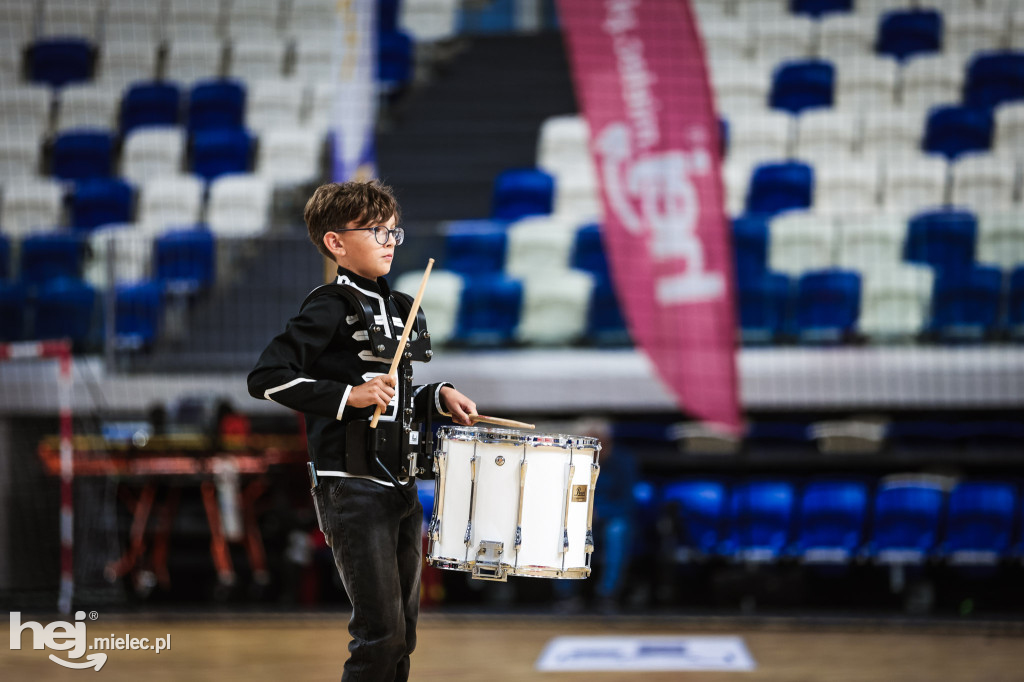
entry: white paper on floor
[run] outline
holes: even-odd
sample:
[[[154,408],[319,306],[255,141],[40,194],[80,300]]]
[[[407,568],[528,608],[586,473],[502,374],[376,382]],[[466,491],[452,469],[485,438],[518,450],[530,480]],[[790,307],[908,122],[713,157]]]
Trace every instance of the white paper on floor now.
[[[757,668],[741,637],[735,636],[563,636],[551,640],[537,661],[536,668],[541,671],[750,671]]]

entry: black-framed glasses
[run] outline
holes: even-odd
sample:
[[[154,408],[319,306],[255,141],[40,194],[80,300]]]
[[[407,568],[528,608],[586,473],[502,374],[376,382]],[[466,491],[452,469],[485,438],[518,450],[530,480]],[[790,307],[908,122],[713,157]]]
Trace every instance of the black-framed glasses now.
[[[373,227],[349,228],[335,230],[335,232],[358,231],[371,231],[378,244],[382,245],[386,245],[391,238],[394,238],[396,247],[404,242],[404,228],[398,227],[389,229],[384,226],[371,226]]]

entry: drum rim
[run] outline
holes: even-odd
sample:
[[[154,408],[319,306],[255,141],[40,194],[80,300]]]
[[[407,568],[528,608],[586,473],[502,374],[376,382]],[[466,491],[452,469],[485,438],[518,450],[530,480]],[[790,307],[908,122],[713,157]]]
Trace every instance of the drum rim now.
[[[447,425],[438,428],[438,438],[455,440],[484,442],[478,438],[454,438],[453,435],[467,435],[471,436],[478,433],[485,433],[497,437],[496,439],[508,442],[518,440],[520,444],[547,445],[566,448],[571,446],[575,449],[591,449],[600,450],[601,446],[599,438],[560,433],[529,433],[515,429],[492,426],[485,427],[477,426]],[[552,439],[552,443],[537,443],[543,439]]]

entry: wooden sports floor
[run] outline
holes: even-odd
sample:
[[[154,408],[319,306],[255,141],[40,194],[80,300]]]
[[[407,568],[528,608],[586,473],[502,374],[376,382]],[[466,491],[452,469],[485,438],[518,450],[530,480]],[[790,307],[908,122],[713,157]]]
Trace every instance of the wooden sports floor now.
[[[692,680],[768,682],[842,681],[1024,681],[1024,627],[1019,623],[1008,626],[888,624],[884,621],[828,621],[697,619],[662,619],[631,617],[457,616],[428,613],[421,618],[418,649],[413,656],[412,680],[457,682],[594,681],[599,682]],[[113,651],[101,671],[64,669],[47,659],[48,650],[31,650],[27,631],[21,651],[0,648],[0,680],[13,682],[47,680],[159,682],[166,680],[238,680],[246,682],[324,680],[339,680],[347,645],[346,614],[309,616],[246,616],[102,617],[88,624],[88,638],[113,634],[155,638],[171,634],[171,649],[162,653]],[[547,673],[533,668],[546,643],[559,635],[740,635],[758,667],[752,672],[603,672]]]

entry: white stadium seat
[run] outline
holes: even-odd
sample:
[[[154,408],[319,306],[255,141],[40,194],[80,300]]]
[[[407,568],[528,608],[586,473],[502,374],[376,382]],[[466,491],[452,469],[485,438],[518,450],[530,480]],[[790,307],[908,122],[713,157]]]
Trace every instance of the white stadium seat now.
[[[43,5],[42,21],[40,33],[41,37],[49,37],[80,36],[94,39],[97,34],[97,29],[100,4],[97,0],[47,0]]]
[[[47,178],[24,177],[5,182],[3,186],[3,201],[0,213],[0,228],[5,234],[20,236],[43,230],[48,230],[63,224],[63,191],[58,181]]]
[[[107,7],[104,23],[104,47],[112,42],[147,42],[152,50],[154,46],[152,42],[160,33],[165,17],[165,2],[139,2],[139,0],[107,0]]]
[[[1003,211],[994,211],[986,210],[979,213],[978,220],[978,241],[976,258],[979,262],[996,265],[1007,271],[1024,264],[1024,212],[1019,208]]]
[[[111,284],[108,275],[108,259],[113,259],[114,282],[118,284],[130,284],[140,282],[148,277],[152,258],[152,237],[133,224],[127,223],[101,226],[90,233],[88,242],[90,247],[84,268],[84,279],[96,288],[105,289]]]
[[[131,131],[125,140],[122,157],[122,175],[130,181],[139,184],[156,177],[177,175],[182,171],[186,136],[183,128],[168,126],[145,127]]]
[[[729,153],[742,157],[785,158],[790,155],[790,142],[793,125],[793,117],[780,111],[766,111],[745,116],[738,115],[728,118],[729,142]]]
[[[319,131],[307,128],[275,128],[267,129],[260,137],[257,156],[256,173],[276,185],[295,185],[314,181],[321,176],[321,168],[324,136]]]
[[[818,159],[831,156],[843,157],[851,154],[859,147],[862,122],[859,113],[823,108],[804,111],[797,119],[797,135],[796,154],[800,157]]]
[[[175,175],[150,178],[141,186],[138,214],[138,221],[141,229],[151,236],[159,235],[169,229],[187,227],[200,223],[202,214],[204,184],[198,176],[190,175]]]
[[[268,229],[270,220],[270,205],[272,188],[267,180],[256,175],[248,174],[231,174],[221,176],[211,182],[210,187],[206,221],[213,233],[219,237],[226,236],[250,236],[262,233]]]
[[[254,40],[258,38],[272,38],[279,33],[281,18],[281,2],[277,0],[236,0],[229,5],[225,20],[225,35],[232,38]]]
[[[165,25],[165,37],[173,41],[181,39],[187,39],[197,42],[209,42],[221,35],[224,16],[224,0],[168,0],[167,17]]]
[[[743,0],[735,4],[735,10],[740,18],[749,22],[760,22],[760,21],[777,19],[781,16],[787,16],[789,12],[789,0]]]
[[[322,43],[297,40],[295,48],[295,56],[292,77],[303,82],[314,83],[330,79],[335,67],[333,53],[333,46],[329,43]]]
[[[861,149],[863,154],[868,157],[875,157],[901,155],[909,155],[918,151],[923,134],[925,119],[923,112],[912,110],[880,109],[865,112]]]
[[[303,123],[315,130],[322,132],[327,130],[331,122],[330,118],[335,106],[335,102],[337,95],[337,87],[332,81],[315,83],[312,88],[307,107],[303,115]]]
[[[1016,190],[1018,183],[1018,169],[1017,160],[1010,156],[985,153],[962,155],[951,166],[952,189],[951,200],[954,205],[969,207],[976,211],[1008,208],[1014,203]]]
[[[50,124],[51,93],[49,88],[44,86],[19,85],[0,89],[0,126],[7,131],[18,129],[22,135],[38,137],[49,132]]]
[[[994,150],[998,153],[1016,154],[1024,157],[1024,106],[1024,102],[1008,102],[996,107],[995,114]]]
[[[855,213],[839,217],[838,222],[839,237],[836,262],[840,268],[859,271],[864,275],[891,268],[902,261],[902,256],[907,230],[907,219],[901,215],[872,212],[865,212],[859,215]]]
[[[155,79],[157,74],[157,49],[151,41],[147,41],[140,35],[133,35],[131,40],[126,36],[123,41],[120,37],[115,41],[110,39],[100,48],[97,57],[96,81],[106,87],[118,92],[135,81],[150,81]]]
[[[862,276],[861,313],[858,320],[858,327],[861,333],[874,340],[887,340],[908,339],[922,332],[927,324],[934,278],[931,267],[901,263]]]
[[[457,33],[460,4],[459,0],[403,0],[399,8],[398,26],[401,31],[408,33],[416,42],[428,42],[451,39]]]
[[[556,216],[534,216],[517,220],[509,226],[507,233],[507,249],[505,269],[508,274],[514,277],[524,277],[545,270],[563,270],[568,268],[569,261],[577,224],[563,220]]]
[[[977,10],[971,11],[960,10],[943,13],[944,34],[942,43],[944,52],[967,53],[1000,49],[1005,45],[1008,32],[1005,17],[996,12],[988,10]]]
[[[293,80],[274,79],[276,80],[257,80],[249,83],[246,100],[246,128],[260,132],[279,128],[292,128],[300,125],[308,94],[306,84]]]
[[[882,204],[888,210],[897,212],[902,211],[915,212],[920,209],[945,204],[945,191],[947,172],[947,166],[943,157],[919,155],[904,157],[894,156],[883,164],[884,178]]]
[[[229,75],[246,80],[255,79],[274,79],[282,77],[287,53],[287,45],[284,40],[272,36],[254,37],[247,36],[233,41],[230,51],[230,64]]]
[[[926,110],[936,105],[958,102],[961,98],[966,60],[960,53],[947,54],[923,54],[912,57],[903,65],[902,76],[901,101],[904,107],[911,107],[921,110]]]
[[[576,169],[569,169],[561,171],[555,178],[554,214],[560,218],[579,224],[593,222],[599,220],[603,214],[596,179],[590,171],[590,166],[581,166]]]
[[[875,161],[857,160],[833,158],[832,162],[819,163],[815,167],[814,192],[813,204],[818,212],[832,214],[844,214],[852,212],[867,212],[877,209],[879,186],[879,167]]]
[[[589,304],[594,283],[592,275],[582,270],[561,270],[539,271],[522,278],[523,290],[523,300],[520,321],[516,331],[516,337],[521,342],[540,345],[562,345],[581,339],[585,331]]]
[[[0,184],[9,180],[24,177],[39,175],[42,152],[42,145],[38,137],[19,134],[19,128],[10,129],[0,128]]]
[[[726,116],[743,114],[752,111],[764,111],[767,107],[770,84],[770,69],[761,62],[736,61],[714,65],[712,76],[716,105],[719,113]]]
[[[450,340],[455,334],[458,321],[459,305],[464,285],[463,277],[455,272],[433,268],[421,301],[421,306],[427,319],[430,336],[432,344],[443,344]],[[396,279],[394,289],[410,295],[415,295],[422,281],[423,271],[419,270],[404,273]]]
[[[588,146],[589,128],[585,119],[578,115],[549,117],[542,124],[538,138],[537,159],[537,167],[556,175],[563,170],[578,171],[582,167],[590,167],[589,172],[593,174],[593,164]]]
[[[862,110],[872,110],[878,108],[891,108],[895,101],[895,95],[899,72],[898,63],[892,58],[876,56],[846,57],[836,64],[835,102],[837,107],[845,109],[858,108]]]
[[[284,21],[284,28],[292,35],[297,37],[308,31],[322,30],[326,26],[333,26],[336,14],[336,0],[292,0],[289,4],[290,10],[286,15]]]
[[[704,46],[712,65],[729,60],[748,60],[753,52],[753,34],[751,28],[746,23],[735,20],[721,20],[712,22],[703,22],[699,25]]]
[[[818,54],[824,58],[839,59],[853,55],[868,55],[873,53],[877,29],[877,19],[856,14],[833,13],[825,15],[820,21],[819,28],[820,32]]]
[[[165,79],[178,81],[187,87],[196,81],[223,76],[225,47],[224,42],[219,39],[195,41],[188,40],[176,40],[168,45],[163,75]]]
[[[754,24],[754,57],[761,61],[780,61],[786,59],[798,59],[810,57],[814,51],[815,21],[809,17],[801,16],[783,15],[758,21]]]
[[[835,229],[832,219],[809,212],[793,211],[780,214],[772,218],[769,227],[768,261],[770,270],[798,276],[808,271],[828,268],[833,265],[833,253],[835,238]]]
[[[57,110],[57,118],[56,129],[57,133],[77,128],[100,128],[110,130],[116,130],[118,126],[118,108],[120,93],[113,93],[110,88],[87,84],[70,84],[59,90],[59,104]]]

